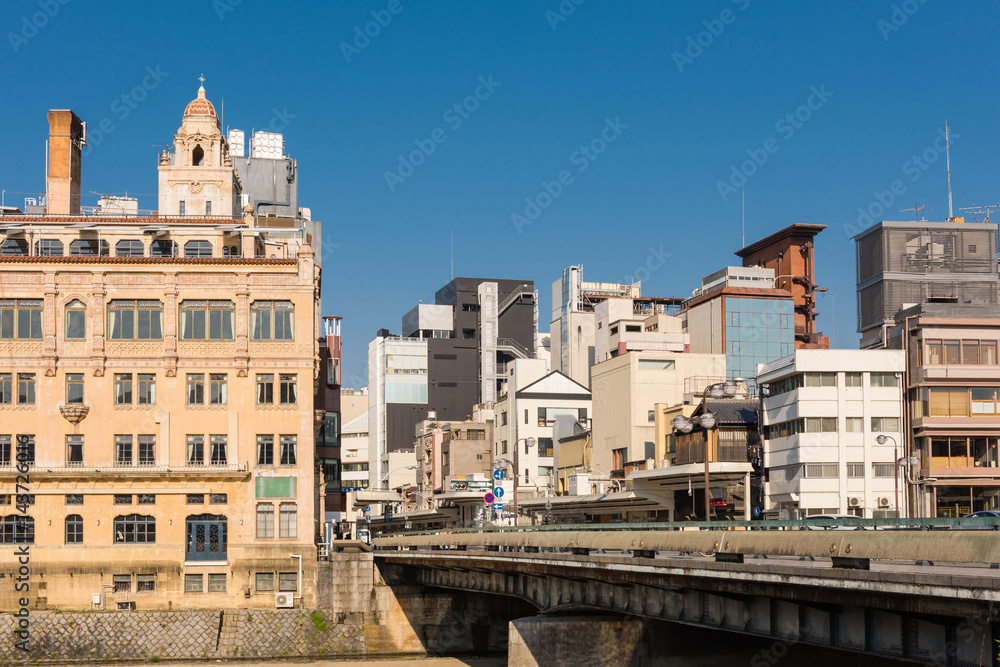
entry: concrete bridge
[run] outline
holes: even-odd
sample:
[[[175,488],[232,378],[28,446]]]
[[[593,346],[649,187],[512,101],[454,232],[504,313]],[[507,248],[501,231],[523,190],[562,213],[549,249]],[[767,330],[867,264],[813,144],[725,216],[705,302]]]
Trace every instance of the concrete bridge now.
[[[521,598],[546,613],[574,610],[598,610],[773,638],[781,645],[806,644],[937,665],[1000,665],[1000,569],[1000,534],[991,530],[845,530],[842,524],[831,530],[600,530],[530,529],[386,537],[375,540],[377,566],[389,585],[408,584]],[[555,659],[560,649],[555,633],[521,632],[519,639],[538,665]],[[535,664],[514,658],[513,643],[519,632],[516,620],[512,625],[512,664]]]

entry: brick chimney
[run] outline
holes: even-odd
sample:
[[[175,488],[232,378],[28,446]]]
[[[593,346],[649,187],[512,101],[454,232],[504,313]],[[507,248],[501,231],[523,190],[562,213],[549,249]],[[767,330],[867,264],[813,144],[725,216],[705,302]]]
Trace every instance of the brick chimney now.
[[[85,143],[85,125],[77,115],[70,110],[49,110],[48,117],[50,128],[48,151],[47,196],[47,214],[80,215],[81,166],[81,150]]]

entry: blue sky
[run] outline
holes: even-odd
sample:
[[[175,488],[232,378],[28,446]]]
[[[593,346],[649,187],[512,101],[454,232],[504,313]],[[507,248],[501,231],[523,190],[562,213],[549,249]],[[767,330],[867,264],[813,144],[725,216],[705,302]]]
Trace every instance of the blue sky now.
[[[43,191],[47,108],[73,108],[92,128],[83,177],[84,192],[138,193],[142,208],[155,208],[157,145],[170,143],[203,72],[207,91],[229,127],[283,130],[287,154],[299,160],[300,202],[324,223],[324,313],[344,316],[345,385],[364,383],[367,343],[381,326],[398,333],[401,315],[450,279],[452,234],[455,275],[534,280],[540,291],[541,329],[548,330],[551,284],[569,264],[582,264],[586,280],[615,282],[641,276],[645,294],[687,296],[703,276],[739,260],[741,208],[738,188],[745,178],[747,243],[797,221],[829,225],[817,239],[818,281],[836,296],[836,327],[829,296],[820,299],[820,328],[840,347],[857,347],[853,234],[861,208],[875,211],[874,219],[910,219],[899,210],[925,204],[928,220],[947,216],[944,159],[937,133],[950,121],[955,208],[997,203],[996,165],[999,3],[880,0],[821,2],[742,0],[682,2],[570,0],[437,2],[414,0],[315,3],[254,0],[191,0],[163,3],[74,0],[8,0],[0,5],[0,66],[5,100],[0,109],[0,182],[8,203],[23,204],[24,193]]]

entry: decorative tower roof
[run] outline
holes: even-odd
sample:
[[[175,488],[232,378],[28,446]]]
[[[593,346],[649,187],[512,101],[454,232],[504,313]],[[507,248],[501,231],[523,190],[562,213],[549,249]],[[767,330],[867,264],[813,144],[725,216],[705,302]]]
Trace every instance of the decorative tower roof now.
[[[192,100],[185,109],[184,116],[196,115],[213,117],[217,119],[218,117],[215,109],[211,102],[207,100],[203,83],[205,79],[203,75],[198,78],[202,83],[198,90],[196,99]]]

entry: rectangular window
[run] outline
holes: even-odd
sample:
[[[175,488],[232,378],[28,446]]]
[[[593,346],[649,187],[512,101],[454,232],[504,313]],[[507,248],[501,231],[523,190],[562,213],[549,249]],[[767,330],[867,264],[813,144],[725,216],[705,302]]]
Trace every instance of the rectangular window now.
[[[272,435],[257,435],[257,465],[273,465],[274,461],[274,455],[273,448],[274,440]]]
[[[254,301],[251,308],[251,332],[252,340],[258,341],[263,340],[289,341],[294,340],[294,304],[290,301]]]
[[[136,592],[153,592],[156,590],[155,583],[155,574],[136,574]]]
[[[851,433],[861,433],[864,431],[863,424],[863,417],[846,417],[846,432]]]
[[[979,365],[979,342],[975,341],[963,340],[961,344],[962,352],[962,365]]]
[[[805,387],[835,387],[836,385],[837,373],[827,373],[805,373]]]
[[[131,591],[131,575],[124,574],[126,575],[113,575],[113,593],[123,593]]]
[[[216,574],[211,572],[208,576],[208,592],[226,592],[227,575],[223,573]]]
[[[67,494],[65,497],[65,505],[84,505],[83,499],[85,497],[81,494]]]
[[[11,443],[12,443],[11,435],[0,435],[0,465],[9,465],[12,459]]]
[[[227,462],[227,435],[210,435],[210,463],[213,465],[225,465]]]
[[[969,416],[970,412],[969,397],[969,390],[965,388],[947,388],[931,387],[929,391],[929,416],[935,417],[940,416]]]
[[[943,346],[941,340],[927,340],[925,344],[925,351],[924,364],[929,365],[941,365],[943,362]]]
[[[156,402],[156,374],[146,374],[140,373],[138,376],[138,388],[137,403],[140,405],[154,405]]]
[[[205,502],[205,498],[204,494],[186,494],[186,504],[191,505],[203,505]]]
[[[508,414],[506,411],[501,413],[501,425],[503,426],[508,424]]]
[[[81,466],[84,460],[83,455],[84,439],[84,435],[66,435],[67,451],[67,466]]]
[[[274,573],[257,572],[255,576],[255,587],[257,591],[264,592],[270,592],[274,590]]]
[[[274,538],[274,507],[272,503],[261,503],[257,505],[257,516],[256,535],[257,539]]]
[[[553,456],[553,438],[549,437],[541,437],[537,439],[538,447],[538,456],[541,457]]]
[[[675,366],[675,361],[668,359],[639,359],[637,363],[637,368],[640,370],[672,370]]]
[[[279,374],[280,390],[280,404],[285,405],[292,405],[296,404],[296,375],[292,374]]]
[[[0,373],[0,404],[13,404],[12,373]]]
[[[845,387],[862,387],[862,373],[858,372],[846,372],[845,375]]]
[[[855,463],[847,463],[847,478],[864,478],[864,463],[857,462]]]
[[[114,376],[114,401],[116,405],[131,405],[133,400],[133,378],[132,374],[120,374],[116,373]]]
[[[133,439],[131,435],[115,435],[115,463],[119,466],[130,466],[133,462]]]
[[[187,465],[192,466],[204,465],[204,436],[200,435],[187,435]]]
[[[109,340],[162,340],[162,329],[163,307],[161,302],[157,300],[112,300],[108,307],[108,326],[107,331]]]
[[[71,404],[82,404],[84,401],[84,375],[71,373],[66,375],[66,403]]]
[[[872,387],[898,387],[898,376],[894,373],[873,373],[870,374],[870,383]]]
[[[234,340],[234,331],[235,306],[232,301],[223,300],[183,300],[180,305],[180,340]]]
[[[279,537],[284,538],[293,538],[297,537],[297,505],[294,503],[281,503],[279,506]]]
[[[226,405],[228,401],[228,386],[226,374],[210,374],[210,404],[215,405]]]
[[[142,505],[155,505],[156,501],[156,496],[153,494],[137,494],[137,504]]]
[[[953,340],[946,340],[942,345],[944,352],[944,363],[954,366],[962,363],[962,345],[961,341]]]
[[[35,436],[20,434],[14,440],[15,444],[13,453],[13,457],[19,462],[24,458],[30,466],[35,463]]]
[[[155,462],[155,435],[138,435],[138,465],[153,465]]]
[[[980,365],[997,365],[997,341],[980,341]]]
[[[293,466],[297,464],[296,449],[297,439],[297,435],[281,435],[279,440],[280,444],[280,457],[279,464],[284,465]]]
[[[279,592],[293,592],[297,591],[298,576],[296,572],[283,572],[279,574]]]
[[[894,463],[873,463],[874,473],[874,477],[879,478],[892,478],[895,474],[895,467]]]
[[[808,463],[803,465],[803,476],[806,478],[838,478],[838,464],[834,463]]]
[[[257,404],[273,404],[274,400],[273,393],[273,388],[274,374],[257,374],[256,378],[257,394]]]
[[[970,407],[972,415],[993,415],[1000,414],[1000,392],[997,388],[983,387],[971,387],[970,392],[971,400]]]
[[[183,216],[186,215],[186,201],[180,199],[179,204],[179,215]]]
[[[204,405],[204,374],[187,374],[187,405]]]
[[[133,505],[133,498],[131,494],[114,494],[114,505]]]
[[[184,590],[186,593],[199,592],[203,592],[203,582],[204,578],[202,574],[184,574]]]
[[[871,417],[872,433],[896,433],[900,431],[898,417]]]
[[[39,299],[0,299],[0,339],[33,339],[37,340],[42,338],[42,319],[43,301]]]
[[[815,433],[819,432],[824,433],[837,431],[837,419],[833,417],[825,418],[805,418],[805,433]]]
[[[227,504],[227,494],[212,493],[209,497],[209,503],[215,505],[223,505]]]
[[[206,216],[211,216],[212,214],[212,201],[210,200],[205,202],[206,208]]]
[[[648,422],[652,423],[655,422],[655,411],[653,410],[649,410],[647,414],[647,418]]]

